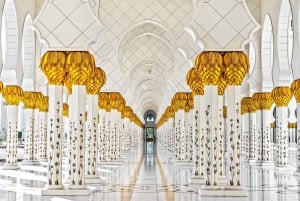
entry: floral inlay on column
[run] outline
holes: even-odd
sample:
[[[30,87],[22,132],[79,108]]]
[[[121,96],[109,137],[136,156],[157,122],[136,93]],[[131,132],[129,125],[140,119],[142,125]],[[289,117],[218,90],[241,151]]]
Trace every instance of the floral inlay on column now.
[[[279,147],[278,145],[278,150],[277,165],[280,166],[287,166],[288,164],[288,106],[289,102],[292,97],[292,93],[290,88],[288,87],[277,87],[272,90],[272,94],[271,95],[276,105],[276,133],[279,137],[278,141]]]
[[[7,143],[6,152],[6,161],[3,167],[3,169],[17,169],[19,168],[17,164],[17,151],[18,129],[18,106],[23,96],[23,91],[21,87],[14,85],[7,85],[7,86],[3,88],[3,85],[1,81],[0,83],[0,89],[5,100],[7,105],[7,129],[6,145]]]
[[[45,53],[41,59],[41,70],[43,71],[47,78],[49,86],[48,90],[49,92],[49,102],[48,123],[47,121],[48,129],[47,133],[48,141],[47,153],[48,161],[48,170],[47,177],[48,179],[46,187],[48,189],[63,189],[62,182],[62,135],[63,131],[62,118],[62,114],[63,106],[62,102],[63,86],[66,73],[65,63],[66,61],[66,53],[58,51],[51,51]]]

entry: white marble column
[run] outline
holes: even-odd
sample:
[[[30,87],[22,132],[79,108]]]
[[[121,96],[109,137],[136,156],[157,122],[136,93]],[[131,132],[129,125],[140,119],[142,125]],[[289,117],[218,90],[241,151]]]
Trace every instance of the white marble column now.
[[[278,145],[279,143],[278,150],[277,165],[280,166],[287,166],[288,164],[288,104],[292,96],[291,91],[289,87],[277,87],[272,90],[272,97],[276,105],[276,134],[278,135],[279,139]]]
[[[2,93],[7,105],[7,128],[6,145],[7,143],[6,150],[6,161],[3,167],[3,169],[18,169],[19,167],[17,163],[17,151],[18,129],[18,106],[20,101],[23,96],[23,92],[20,86],[8,85],[3,89]]]
[[[43,96],[43,97],[40,104],[39,121],[39,129],[40,137],[39,156],[39,160],[42,162],[46,162],[47,160],[47,119],[48,113],[49,97],[47,96]]]
[[[99,175],[98,177],[97,163],[98,165],[97,161],[98,135],[98,131],[97,133],[98,127],[98,95],[89,94],[88,96],[87,94],[87,107],[88,115],[86,127],[86,143],[87,147],[86,154],[86,183],[91,183],[100,182]]]
[[[70,160],[71,164],[71,183],[70,188],[74,189],[81,188],[85,188],[84,184],[85,184],[85,144],[85,120],[86,98],[86,87],[83,85],[72,85],[72,96],[69,107],[70,108],[69,113],[70,121],[71,127],[70,125],[71,139],[71,156]]]
[[[106,141],[106,113],[105,109],[100,109],[99,107],[99,117],[98,134],[98,153],[99,161],[104,161],[105,159],[106,143],[105,139]]]
[[[48,181],[47,182],[46,189],[63,189],[62,180],[62,150],[63,116],[62,117],[63,105],[62,99],[63,93],[63,86],[59,85],[49,85],[48,89],[49,97],[49,108],[47,124],[48,125],[47,136],[48,148],[47,146],[48,168],[47,177]]]
[[[34,124],[33,109],[31,108],[26,108],[24,109],[25,117],[25,131],[24,150],[24,159],[22,163],[24,165],[33,165],[33,140],[34,128]]]
[[[253,97],[252,95],[250,102],[249,108],[250,114],[250,125],[249,142],[249,152],[250,152],[249,156],[249,160],[253,162],[256,162],[257,158],[257,145],[256,128],[256,109]]]
[[[241,110],[242,126],[241,131],[242,129],[242,159],[246,161],[250,160],[249,159],[250,154],[249,149],[249,142],[250,124],[250,113],[249,106],[247,106],[251,104],[251,97],[244,97],[241,101]]]
[[[236,85],[231,85],[227,87],[227,117],[229,120],[228,130],[229,132],[229,158],[230,156],[229,163],[229,173],[228,177],[230,186],[240,186],[241,184],[241,163],[240,165],[241,159],[241,126],[240,119],[241,121],[240,112],[240,86]]]

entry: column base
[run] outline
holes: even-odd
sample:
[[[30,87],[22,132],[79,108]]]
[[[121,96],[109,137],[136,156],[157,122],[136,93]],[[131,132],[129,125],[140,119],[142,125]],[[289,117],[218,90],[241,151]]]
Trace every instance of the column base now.
[[[90,191],[87,189],[81,189],[83,190],[78,189],[74,190],[68,189],[43,189],[45,190],[41,190],[41,195],[44,196],[86,196],[90,194]]]
[[[246,189],[241,187],[221,186],[201,186],[201,188],[199,190],[199,196],[208,197],[248,197]]]
[[[124,162],[123,161],[117,160],[115,161],[100,161],[99,160],[98,165],[120,165]]]
[[[21,164],[22,165],[31,166],[35,166],[40,165],[40,162],[35,160],[23,160]]]
[[[102,184],[103,182],[99,176],[85,176],[85,183],[88,184]]]
[[[72,182],[71,178],[66,178],[64,179],[63,180],[63,184],[70,185],[72,184]]]
[[[202,176],[192,176],[191,179],[191,185],[194,186],[198,186],[199,188],[203,185],[205,185],[205,178]]]
[[[19,165],[17,164],[11,164],[5,163],[2,167],[3,170],[15,170],[20,169]]]
[[[71,185],[73,184],[70,185],[65,187],[65,190],[75,190],[73,191],[78,190],[87,190],[87,186],[85,185]]]
[[[263,161],[261,164],[262,167],[272,167],[276,164],[272,161]]]
[[[173,161],[174,165],[179,166],[192,166],[193,164],[193,162],[180,160],[175,160]]]
[[[64,186],[62,185],[49,185],[47,184],[42,191],[44,190],[47,191],[58,190],[62,190]]]

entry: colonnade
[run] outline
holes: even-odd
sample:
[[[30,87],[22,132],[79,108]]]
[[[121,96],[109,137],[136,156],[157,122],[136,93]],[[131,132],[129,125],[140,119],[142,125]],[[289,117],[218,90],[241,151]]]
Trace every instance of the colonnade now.
[[[92,55],[84,51],[69,52],[57,51],[49,51],[42,56],[40,66],[48,81],[48,92],[47,96],[35,91],[23,91],[21,87],[9,85],[4,87],[1,81],[0,89],[7,105],[7,156],[4,168],[9,169],[18,169],[19,165],[17,160],[18,126],[19,105],[23,102],[24,108],[25,120],[24,147],[24,159],[21,165],[39,165],[41,161],[47,163],[47,181],[46,190],[71,189],[85,189],[85,183],[100,183],[97,166],[103,161],[122,161],[122,155],[135,148],[138,138],[142,133],[143,125],[137,116],[126,103],[120,92],[99,92],[106,80],[105,73],[101,68],[95,67],[94,59]],[[66,169],[61,168],[66,160]]]
[[[189,70],[186,77],[187,83],[190,87],[192,92],[179,92],[174,95],[170,105],[165,111],[158,123],[158,134],[162,145],[169,151],[175,151],[174,160],[189,160],[188,155],[192,155],[193,169],[192,183],[208,187],[217,188],[221,186],[238,189],[242,187],[241,177],[242,173],[241,162],[244,161],[261,165],[284,167],[289,166],[289,138],[294,139],[296,135],[290,130],[297,127],[297,136],[299,141],[299,128],[293,123],[288,122],[288,106],[293,94],[297,102],[297,110],[299,112],[300,80],[295,80],[291,86],[277,86],[270,92],[255,93],[250,97],[241,97],[241,85],[249,68],[248,57],[242,52],[223,52],[207,51],[198,55],[195,61],[195,66]],[[273,158],[273,130],[277,139],[277,158]],[[192,150],[182,149],[192,143]],[[300,148],[298,142],[298,172],[300,157],[299,152]],[[183,125],[192,125],[192,132],[190,133],[188,128]],[[298,114],[297,123],[300,118]]]

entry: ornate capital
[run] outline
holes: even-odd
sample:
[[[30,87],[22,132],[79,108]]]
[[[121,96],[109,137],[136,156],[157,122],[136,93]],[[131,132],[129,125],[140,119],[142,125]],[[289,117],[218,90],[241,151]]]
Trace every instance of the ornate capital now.
[[[239,51],[235,52],[225,52],[224,57],[224,61],[225,69],[224,74],[226,81],[228,85],[241,85],[245,75],[248,73],[249,67],[249,63],[247,55],[246,55],[242,52],[237,52]]]
[[[40,102],[39,107],[40,111],[43,112],[48,112],[49,102],[49,97],[47,96],[43,96]]]
[[[23,94],[22,100],[24,104],[24,107],[27,109],[34,109],[36,106],[36,96],[35,92],[31,91],[25,91]]]
[[[122,105],[125,105],[126,103],[124,99],[120,93],[118,92],[110,92],[109,95],[109,105],[111,108],[112,109],[117,109],[117,110],[121,109]]]
[[[62,111],[63,115],[64,116],[68,117],[69,115],[69,105],[67,103],[63,103],[63,113]]]
[[[274,102],[272,98],[272,96],[270,92],[261,92],[259,93],[255,93],[253,96],[253,100],[255,100],[256,110],[270,110]]]
[[[122,118],[130,118],[130,115],[133,114],[133,111],[131,107],[129,106],[125,106],[122,112]]]
[[[172,100],[172,104],[174,108],[176,111],[180,109],[185,110],[187,99],[187,93],[185,92],[178,92],[173,96]]]
[[[46,76],[48,80],[48,84],[51,85],[63,85],[66,73],[65,64],[66,60],[66,56],[65,52],[59,51],[48,51],[50,52],[46,52],[41,59],[40,67],[42,71]]]
[[[97,94],[100,90],[101,88],[104,84],[106,80],[106,75],[104,71],[100,68],[95,68],[94,72],[90,79],[88,79],[86,83],[87,93],[90,94]]]
[[[244,97],[241,101],[241,113],[242,115],[248,113],[250,113],[250,109],[249,107],[251,104],[251,97]]]
[[[227,86],[226,80],[225,80],[224,76],[221,75],[219,78],[218,85],[218,95],[221,96],[223,95]]]
[[[188,112],[194,108],[194,100],[193,93],[187,93],[187,97],[185,109],[185,112]]]
[[[5,99],[7,104],[10,105],[19,105],[19,103],[22,99],[23,95],[23,91],[21,87],[14,85],[8,85],[3,89],[2,94]]]
[[[72,80],[69,74],[65,77],[64,85],[66,88],[68,92],[68,94],[72,94]]]
[[[98,95],[98,105],[99,109],[104,109],[106,110],[107,108],[109,96],[109,93],[105,92],[99,92]]]
[[[195,66],[196,70],[200,71],[199,73],[204,86],[205,85],[217,85],[223,69],[223,60],[222,56],[220,52],[210,51],[206,51],[208,52],[203,52],[195,59],[198,61],[194,62],[198,64],[198,66]]]
[[[297,103],[300,103],[300,79],[296,80],[295,79],[292,83],[291,88],[291,90],[295,98]]]
[[[204,93],[204,87],[200,77],[200,72],[195,68],[191,68],[187,74],[186,79],[187,84],[191,87],[190,88],[195,95],[203,95]]]
[[[277,107],[287,107],[292,97],[292,93],[290,88],[288,87],[277,87],[273,89],[271,94],[272,98],[274,101]]]
[[[85,85],[87,80],[88,80],[94,71],[95,65],[94,57],[88,52],[86,51],[73,51],[75,52],[70,52],[67,57],[66,66],[68,70],[69,75],[72,81],[72,85]]]

